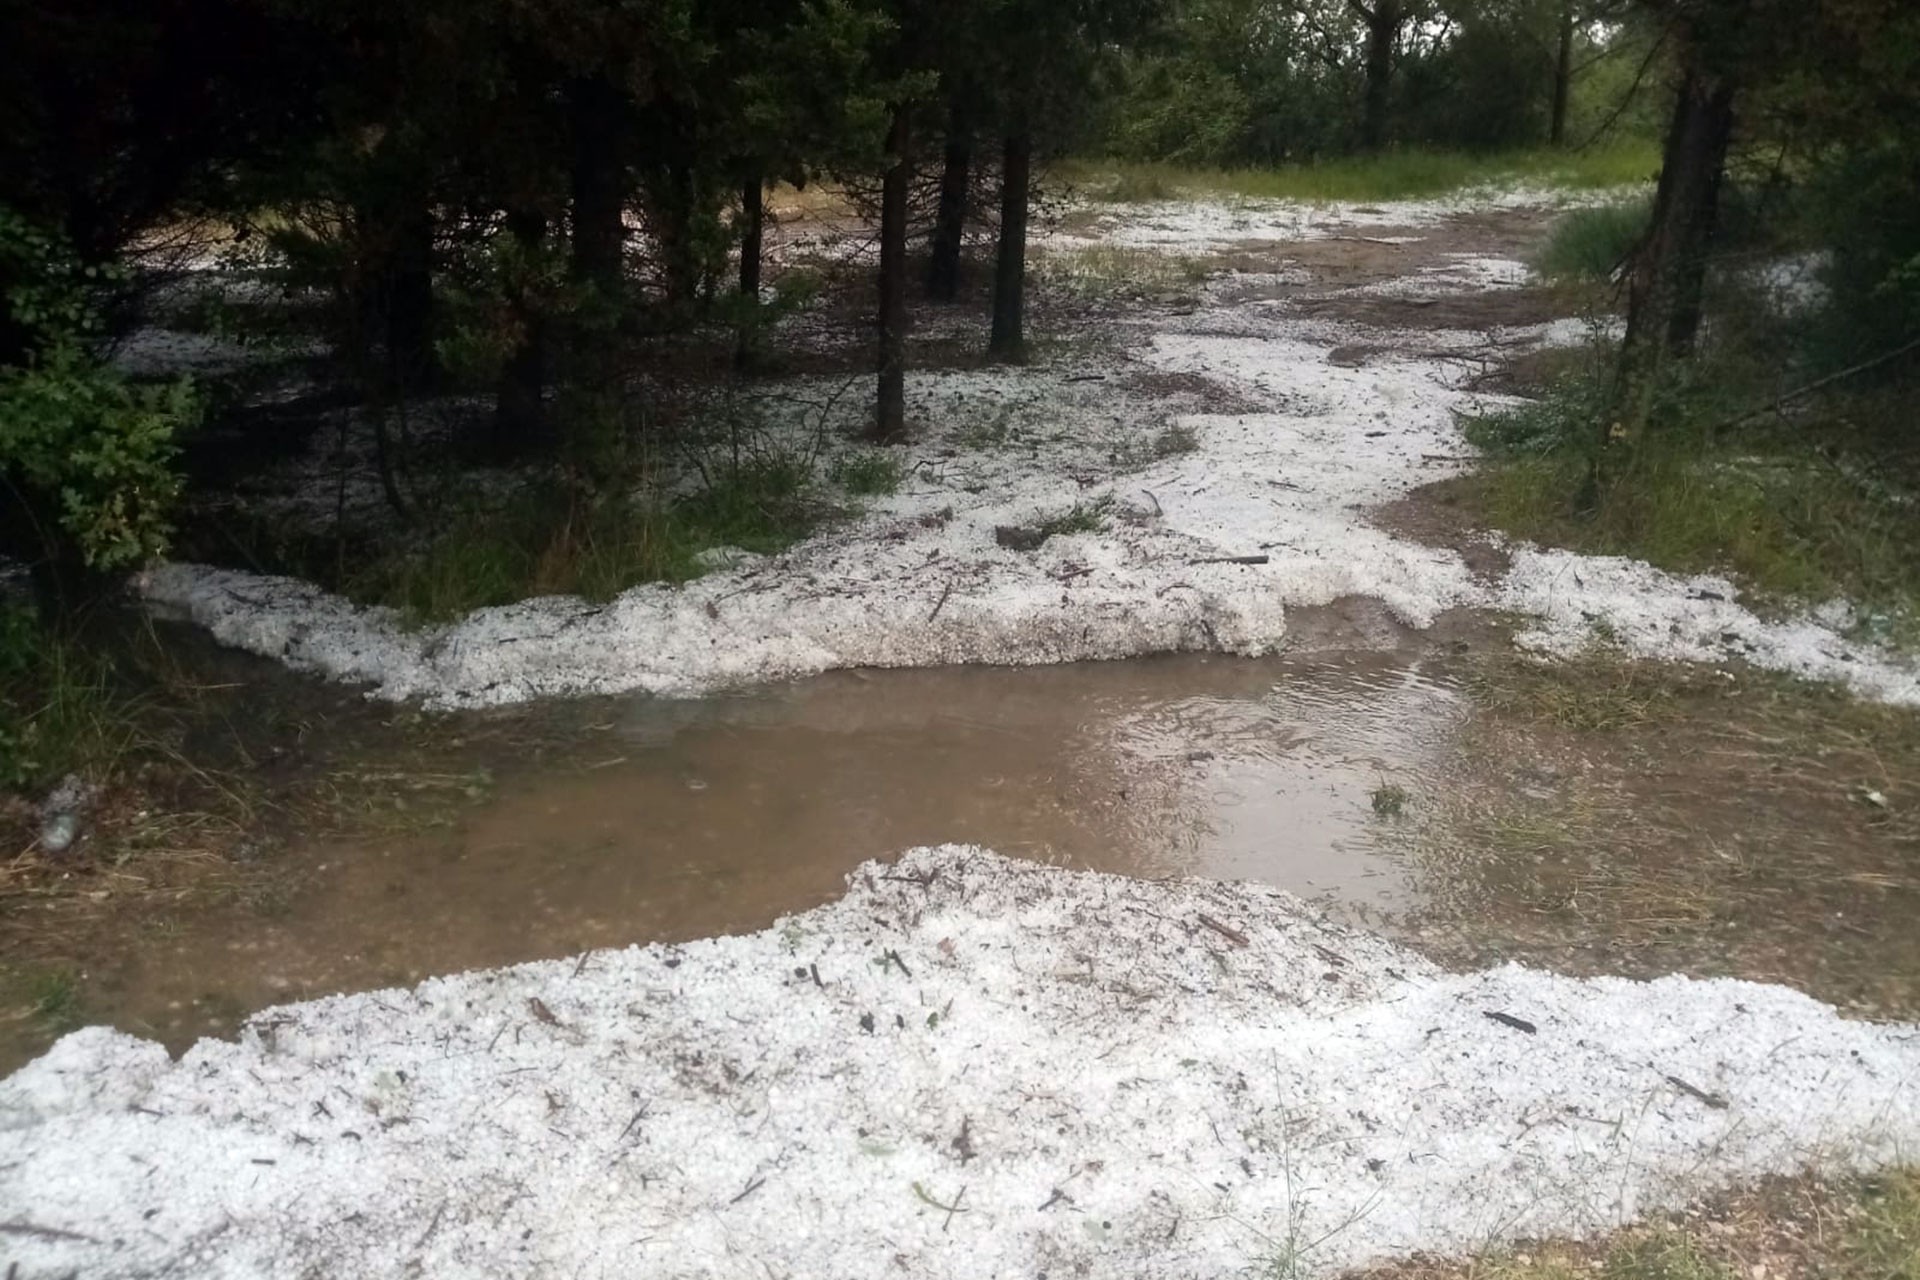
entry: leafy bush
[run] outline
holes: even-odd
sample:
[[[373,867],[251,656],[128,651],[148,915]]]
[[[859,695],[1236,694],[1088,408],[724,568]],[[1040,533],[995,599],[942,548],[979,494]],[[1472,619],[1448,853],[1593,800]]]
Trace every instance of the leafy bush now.
[[[169,532],[168,515],[181,483],[173,465],[177,432],[198,418],[199,406],[193,387],[185,380],[162,386],[135,386],[92,355],[89,346],[100,328],[91,292],[109,273],[80,265],[58,240],[0,206],[0,279],[7,283],[4,301],[9,325],[26,340],[17,362],[0,370],[0,474],[29,529],[19,532],[39,557],[57,561],[77,556],[92,568],[113,569],[135,564],[163,552]]]

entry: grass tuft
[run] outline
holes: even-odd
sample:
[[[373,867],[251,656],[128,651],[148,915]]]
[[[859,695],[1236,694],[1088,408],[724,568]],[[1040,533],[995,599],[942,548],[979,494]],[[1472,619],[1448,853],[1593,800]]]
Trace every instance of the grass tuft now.
[[[1376,787],[1370,794],[1370,801],[1374,814],[1383,817],[1398,817],[1404,814],[1411,797],[1407,789],[1397,784],[1387,783]]]
[[[1044,537],[1098,532],[1106,528],[1108,515],[1114,504],[1114,499],[1108,495],[1087,503],[1076,503],[1066,511],[1039,521],[1034,527]]]
[[[1545,242],[1529,263],[1539,275],[1556,282],[1603,282],[1612,278],[1645,233],[1651,216],[1651,199],[1643,197],[1570,211],[1555,222]]]
[[[42,626],[30,609],[0,604],[0,789],[40,789],[70,772],[95,773],[110,767],[137,743],[137,709],[116,683],[109,658],[62,632]]]
[[[872,496],[892,494],[897,491],[904,478],[904,469],[896,453],[879,450],[871,450],[839,456],[828,467],[828,479],[852,496]]]

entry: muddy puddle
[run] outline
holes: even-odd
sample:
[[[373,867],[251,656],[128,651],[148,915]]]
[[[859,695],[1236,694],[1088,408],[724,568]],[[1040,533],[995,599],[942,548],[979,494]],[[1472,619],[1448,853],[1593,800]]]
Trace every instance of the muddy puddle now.
[[[449,831],[399,840],[314,846],[282,854],[288,899],[269,912],[209,911],[149,931],[85,974],[85,1015],[181,1046],[270,1003],[603,947],[748,930],[834,897],[855,864],[925,842],[978,842],[1010,855],[1147,877],[1193,874],[1262,880],[1306,896],[1393,912],[1417,898],[1388,839],[1398,796],[1427,788],[1466,712],[1461,696],[1417,656],[1372,652],[1253,661],[1196,655],[1042,668],[843,672],[787,686],[698,701],[640,700],[599,706],[604,757],[502,779],[494,795]]]

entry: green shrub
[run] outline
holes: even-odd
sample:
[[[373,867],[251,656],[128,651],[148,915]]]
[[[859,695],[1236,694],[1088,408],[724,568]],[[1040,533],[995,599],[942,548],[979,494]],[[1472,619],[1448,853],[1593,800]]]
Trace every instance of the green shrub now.
[[[1560,217],[1530,264],[1539,274],[1551,280],[1576,281],[1605,281],[1613,277],[1646,232],[1651,218],[1651,199],[1641,198],[1578,209]]]
[[[100,328],[92,294],[110,273],[79,263],[58,239],[0,206],[0,279],[5,281],[6,326],[26,337],[18,363],[0,369],[0,478],[27,529],[12,532],[36,544],[27,553],[58,562],[75,556],[99,570],[134,565],[163,551],[169,534],[169,512],[181,485],[174,465],[176,435],[198,417],[199,404],[191,384],[184,380],[163,386],[135,386],[89,353]]]

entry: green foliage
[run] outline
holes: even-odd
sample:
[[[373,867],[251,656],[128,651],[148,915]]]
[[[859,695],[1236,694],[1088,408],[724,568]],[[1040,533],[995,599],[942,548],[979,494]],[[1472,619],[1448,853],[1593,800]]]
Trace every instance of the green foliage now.
[[[1875,1280],[1920,1280],[1920,1173],[1912,1169],[1896,1169],[1871,1179],[1864,1186],[1858,1214],[1852,1218],[1841,1249],[1847,1274]]]
[[[729,546],[758,554],[774,554],[811,532],[826,512],[806,492],[812,469],[802,458],[768,452],[716,472],[706,484],[684,496],[607,497],[587,502],[563,487],[538,488],[517,494],[506,506],[476,506],[454,517],[420,549],[390,553],[350,577],[342,586],[352,599],[397,607],[415,624],[450,619],[480,607],[506,604],[534,596],[566,594],[602,602],[641,582],[684,582],[708,571],[700,553]]]
[[[114,687],[112,665],[102,656],[42,624],[29,610],[18,606],[0,604],[0,788],[27,790],[44,786],[70,772],[98,773],[132,745],[135,733],[124,700]]]
[[[1114,505],[1112,496],[1103,496],[1090,502],[1076,503],[1067,510],[1037,521],[1034,528],[1043,538],[1055,536],[1099,532],[1106,527],[1109,513]]]
[[[869,496],[890,494],[896,492],[904,477],[904,469],[896,452],[878,450],[866,450],[836,457],[828,467],[828,478],[852,496]]]
[[[1466,481],[1469,502],[1488,523],[1521,538],[1592,553],[1631,555],[1672,571],[1727,571],[1763,595],[1815,604],[1842,595],[1860,607],[1859,629],[1884,638],[1908,638],[1920,625],[1920,563],[1910,552],[1920,541],[1920,510],[1914,480],[1885,470],[1883,448],[1862,424],[1883,423],[1890,432],[1902,418],[1900,396],[1882,393],[1832,402],[1796,422],[1775,427],[1751,423],[1727,435],[1715,430],[1746,407],[1766,381],[1742,353],[1723,352],[1682,369],[1659,390],[1651,431],[1596,494],[1592,489],[1592,459],[1610,401],[1610,374],[1603,355],[1556,385],[1543,399],[1464,421],[1467,438],[1490,455],[1490,465]]]
[[[135,387],[88,352],[87,345],[100,327],[91,289],[103,276],[97,268],[81,266],[57,239],[0,206],[0,278],[9,283],[4,300],[8,321],[28,336],[23,362],[0,371],[0,475],[25,513],[41,556],[58,560],[64,547],[74,547],[89,566],[108,570],[137,564],[163,551],[169,531],[169,509],[180,488],[173,466],[176,434],[198,418],[198,400],[188,380],[157,387]]]
[[[1601,282],[1611,279],[1625,264],[1629,255],[1645,235],[1651,218],[1651,198],[1645,197],[1576,209],[1557,219],[1546,240],[1530,261],[1534,270],[1549,280]]]

